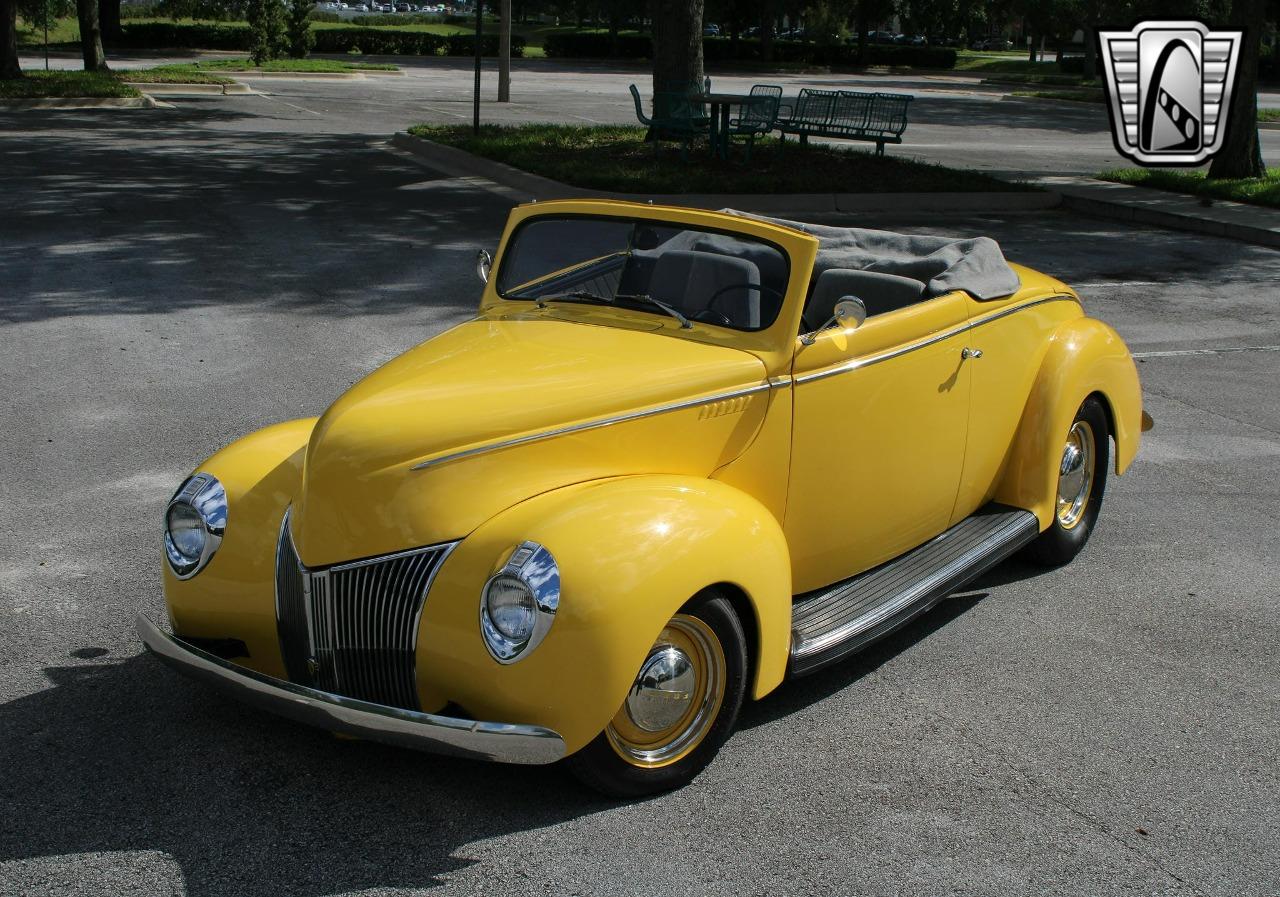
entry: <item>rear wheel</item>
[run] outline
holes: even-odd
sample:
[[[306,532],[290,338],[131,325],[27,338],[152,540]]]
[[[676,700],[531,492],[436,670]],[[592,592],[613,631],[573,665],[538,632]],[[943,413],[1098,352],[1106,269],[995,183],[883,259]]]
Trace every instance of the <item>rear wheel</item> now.
[[[1080,407],[1060,446],[1060,455],[1055,458],[1058,467],[1057,490],[1052,524],[1026,549],[1029,558],[1044,565],[1057,566],[1071,561],[1085,545],[1097,520],[1105,489],[1109,464],[1109,431],[1107,415],[1099,399],[1090,396]]]
[[[621,708],[599,736],[568,760],[569,767],[582,782],[613,797],[636,797],[682,787],[708,764],[731,733],[745,695],[747,649],[743,628],[727,598],[712,588],[697,594],[668,622],[646,656]]]

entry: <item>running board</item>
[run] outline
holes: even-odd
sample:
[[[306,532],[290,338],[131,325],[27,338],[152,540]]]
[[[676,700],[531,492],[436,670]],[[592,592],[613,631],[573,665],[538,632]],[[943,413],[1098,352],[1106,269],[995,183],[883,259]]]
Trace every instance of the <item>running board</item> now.
[[[795,597],[789,675],[801,677],[842,659],[896,629],[1012,554],[1039,534],[1038,520],[1032,512],[992,503],[925,544],[881,566],[818,591]]]

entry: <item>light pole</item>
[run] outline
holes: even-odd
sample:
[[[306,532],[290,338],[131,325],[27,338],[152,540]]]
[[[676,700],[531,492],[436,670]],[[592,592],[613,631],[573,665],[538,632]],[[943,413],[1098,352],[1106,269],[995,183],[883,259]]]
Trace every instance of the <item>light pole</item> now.
[[[498,102],[510,102],[512,11],[512,0],[501,0],[501,18],[499,42],[499,69]]]

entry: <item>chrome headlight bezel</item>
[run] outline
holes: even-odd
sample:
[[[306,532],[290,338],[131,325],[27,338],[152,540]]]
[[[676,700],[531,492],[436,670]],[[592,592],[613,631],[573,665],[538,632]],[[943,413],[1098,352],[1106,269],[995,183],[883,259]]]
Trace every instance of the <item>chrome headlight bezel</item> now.
[[[225,489],[215,476],[205,473],[198,473],[186,479],[167,504],[164,513],[164,542],[166,559],[174,576],[180,580],[189,579],[199,573],[209,562],[220,547],[227,523],[228,507]],[[198,555],[189,555],[180,550],[174,540],[169,525],[170,513],[179,504],[194,511],[202,524],[204,538]]]
[[[544,638],[552,625],[558,608],[560,593],[560,576],[558,566],[551,552],[538,543],[526,541],[516,548],[502,567],[487,580],[480,594],[480,628],[486,648],[493,659],[501,664],[511,664],[527,656]],[[490,591],[502,580],[515,580],[527,590],[534,607],[533,620],[528,634],[523,638],[513,638],[503,633],[495,623],[490,613]]]

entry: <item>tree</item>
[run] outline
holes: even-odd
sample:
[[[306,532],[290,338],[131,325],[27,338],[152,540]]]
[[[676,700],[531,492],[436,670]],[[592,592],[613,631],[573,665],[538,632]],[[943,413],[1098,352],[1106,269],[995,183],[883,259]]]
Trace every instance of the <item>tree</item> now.
[[[1243,39],[1239,57],[1239,72],[1230,106],[1227,110],[1227,129],[1222,147],[1212,160],[1208,174],[1208,178],[1244,178],[1263,177],[1266,172],[1261,153],[1257,124],[1257,85],[1261,40],[1266,2],[1262,0],[1233,0],[1229,23],[1231,28],[1244,30]]]
[[[287,33],[290,55],[295,58],[305,58],[314,46],[316,39],[314,34],[311,30],[311,24],[308,17],[314,6],[314,0],[289,0],[289,6],[287,20]]]
[[[692,85],[701,86],[704,78],[704,64],[702,40],[703,16],[704,7],[703,0],[653,0],[653,88],[655,95],[672,91],[681,91]]]
[[[250,26],[250,39],[249,52],[254,64],[260,66],[265,62],[279,57],[285,49],[285,33],[284,11],[281,0],[250,0],[247,6],[247,20]]]
[[[16,26],[17,8],[16,0],[0,0],[0,50],[0,79],[13,79],[21,77],[21,71],[17,51],[17,30]]]
[[[98,0],[75,0],[80,31],[84,71],[104,72],[109,71],[103,47],[99,16]]]

